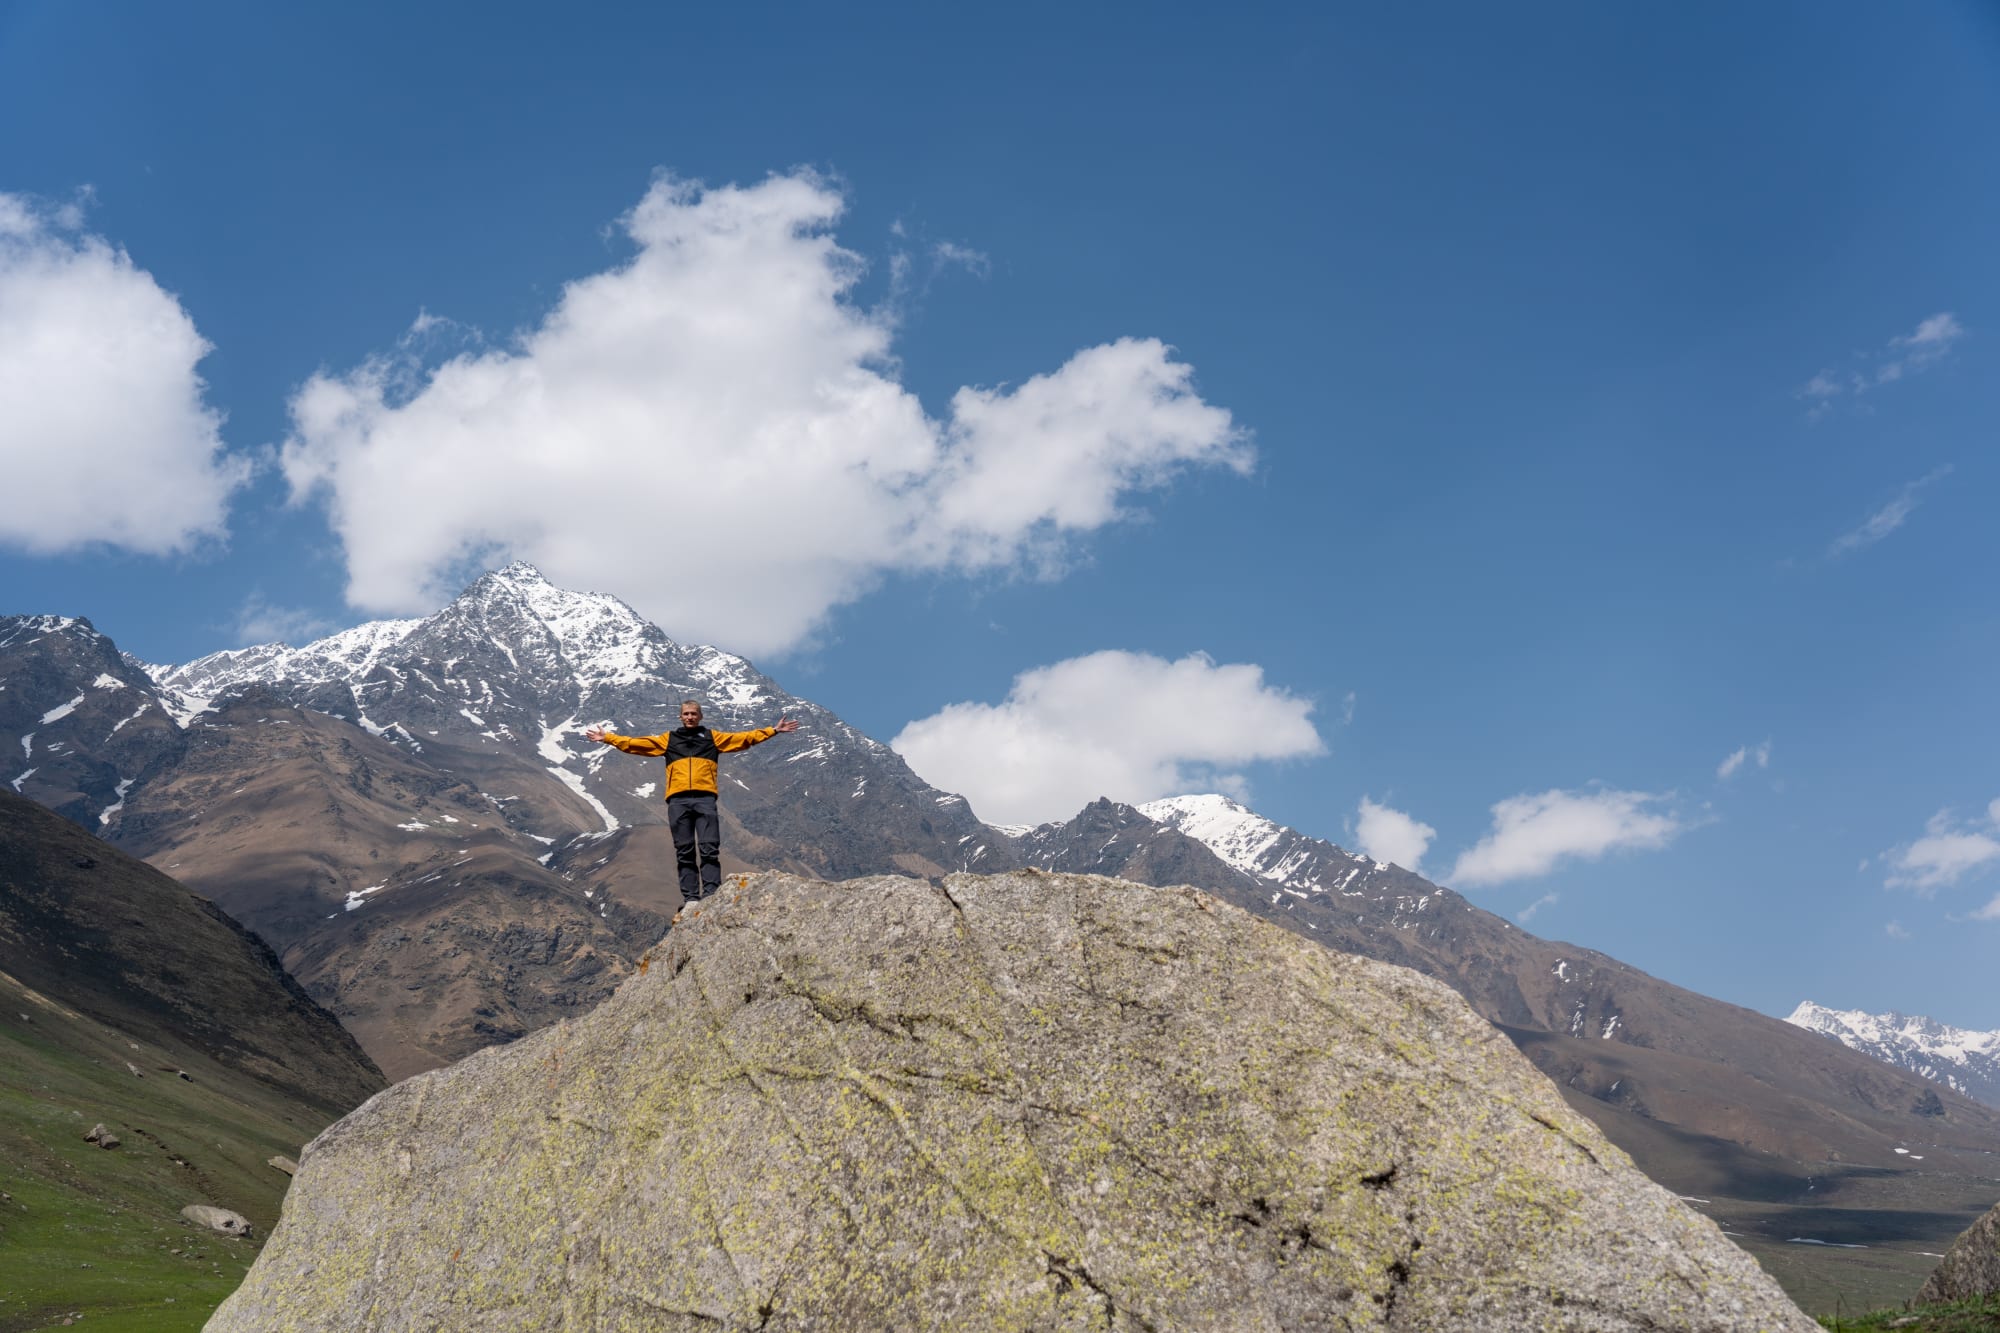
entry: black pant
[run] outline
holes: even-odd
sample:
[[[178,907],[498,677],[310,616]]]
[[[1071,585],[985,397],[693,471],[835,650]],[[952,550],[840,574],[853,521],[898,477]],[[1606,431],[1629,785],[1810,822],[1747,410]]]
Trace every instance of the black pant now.
[[[669,826],[676,847],[680,887],[683,899],[690,902],[707,897],[719,888],[721,875],[719,863],[719,825],[717,796],[705,793],[682,793],[670,797],[667,804]]]

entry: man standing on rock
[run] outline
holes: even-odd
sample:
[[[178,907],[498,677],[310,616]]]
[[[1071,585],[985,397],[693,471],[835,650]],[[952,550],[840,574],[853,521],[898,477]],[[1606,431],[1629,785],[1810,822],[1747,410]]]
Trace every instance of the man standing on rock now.
[[[720,754],[746,749],[778,734],[796,731],[799,723],[784,716],[775,726],[742,732],[715,731],[703,726],[701,704],[687,699],[680,707],[681,727],[668,733],[645,737],[627,737],[593,725],[583,733],[588,740],[609,744],[629,754],[665,757],[665,795],[670,830],[676,847],[681,894],[684,900],[691,903],[713,894],[720,886],[717,760]]]

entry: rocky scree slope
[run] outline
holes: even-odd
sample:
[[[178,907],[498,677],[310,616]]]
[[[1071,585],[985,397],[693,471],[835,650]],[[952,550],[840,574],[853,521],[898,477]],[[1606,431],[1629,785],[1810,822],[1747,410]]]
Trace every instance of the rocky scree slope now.
[[[312,1143],[277,1234],[210,1330],[493,1328],[1425,1329],[1438,1328],[1805,1330],[1814,1327],[1713,1225],[1641,1175],[1454,993],[1417,973],[1327,951],[1206,895],[1091,877],[1023,873],[830,883],[757,875],[687,914],[644,971],[590,1015],[400,1084]]]

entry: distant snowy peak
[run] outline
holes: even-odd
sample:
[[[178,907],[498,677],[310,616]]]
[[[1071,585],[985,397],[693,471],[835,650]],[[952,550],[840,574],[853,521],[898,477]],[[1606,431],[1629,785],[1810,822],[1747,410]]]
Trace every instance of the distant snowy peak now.
[[[1182,795],[1142,804],[1137,807],[1147,817],[1206,844],[1224,862],[1247,873],[1267,878],[1267,856],[1290,831],[1220,794]]]
[[[1147,817],[1201,842],[1231,867],[1288,888],[1310,892],[1355,892],[1360,881],[1385,868],[1365,857],[1271,821],[1222,794],[1183,795],[1150,802],[1136,807]]]
[[[1836,1039],[1848,1047],[1947,1086],[1988,1105],[2000,1106],[2000,1031],[1963,1030],[1923,1016],[1906,1015],[1893,1011],[1882,1014],[1833,1010],[1809,1001],[1801,1003],[1785,1021]]]

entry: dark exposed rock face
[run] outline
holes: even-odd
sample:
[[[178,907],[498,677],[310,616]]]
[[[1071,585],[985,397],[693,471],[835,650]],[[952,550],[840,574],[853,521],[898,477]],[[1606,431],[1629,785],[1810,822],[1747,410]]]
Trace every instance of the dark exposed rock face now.
[[[1646,1179],[1452,991],[1413,972],[1324,949],[1201,893],[1084,876],[1021,872],[932,883],[885,877],[832,885],[773,873],[739,880],[685,917],[644,969],[591,1014],[399,1084],[312,1143],[270,1245],[209,1329],[1067,1329],[1812,1329],[1769,1279],[1706,1220]]]
[[[177,759],[182,736],[151,679],[83,618],[38,615],[0,617],[0,676],[8,687],[0,692],[0,732],[14,761],[0,775],[0,782],[95,832],[113,821],[133,784]]]
[[[2000,1294],[2000,1204],[1960,1236],[1947,1252],[1916,1298],[1919,1304],[1943,1303]]]

